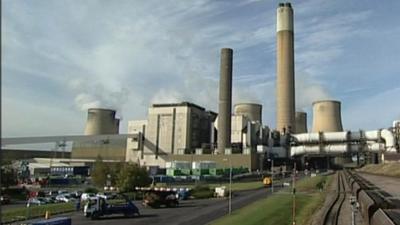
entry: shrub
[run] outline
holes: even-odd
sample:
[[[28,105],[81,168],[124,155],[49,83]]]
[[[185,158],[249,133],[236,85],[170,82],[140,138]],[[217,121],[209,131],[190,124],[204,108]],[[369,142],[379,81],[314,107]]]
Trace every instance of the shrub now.
[[[89,187],[85,189],[84,192],[87,193],[96,193],[94,194],[98,193],[98,189],[97,189],[93,187]]]

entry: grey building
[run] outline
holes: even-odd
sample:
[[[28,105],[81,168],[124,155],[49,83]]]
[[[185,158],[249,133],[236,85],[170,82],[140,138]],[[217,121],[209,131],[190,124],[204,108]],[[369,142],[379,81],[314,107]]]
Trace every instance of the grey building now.
[[[149,108],[147,120],[130,121],[128,125],[128,133],[136,133],[140,134],[138,138],[128,138],[127,143],[126,161],[138,162],[144,165],[157,165],[165,168],[166,157],[169,155],[174,155],[193,154],[196,148],[211,149],[212,135],[214,127],[213,123],[216,117],[216,113],[208,111],[201,107],[192,103],[186,102],[172,104],[154,104]]]

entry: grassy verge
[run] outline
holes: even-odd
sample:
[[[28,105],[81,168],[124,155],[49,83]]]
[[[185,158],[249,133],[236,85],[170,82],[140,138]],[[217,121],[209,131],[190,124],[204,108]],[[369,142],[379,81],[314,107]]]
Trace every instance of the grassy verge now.
[[[291,224],[292,212],[292,203],[293,197],[292,193],[281,191],[268,198],[260,200],[239,210],[234,211],[232,215],[223,217],[213,222],[212,225],[233,225],[238,224],[261,225],[287,225]],[[320,192],[318,184],[322,182],[327,183],[327,177],[319,176],[302,180],[297,183],[296,206],[296,218],[297,224],[308,224],[314,212],[322,205],[324,198],[323,192]]]
[[[357,169],[357,171],[370,173],[373,174],[391,176],[396,177],[400,177],[400,163],[396,162],[388,162],[390,163],[378,164],[372,164],[366,165],[363,167],[359,169]]]
[[[49,211],[51,216],[52,215],[66,212],[70,212],[75,210],[75,205],[72,203],[59,203],[55,204],[51,204],[38,206],[32,206],[28,208],[27,207],[15,208],[6,210],[2,210],[2,223],[7,223],[35,218],[40,217],[44,217],[47,210],[48,211]]]

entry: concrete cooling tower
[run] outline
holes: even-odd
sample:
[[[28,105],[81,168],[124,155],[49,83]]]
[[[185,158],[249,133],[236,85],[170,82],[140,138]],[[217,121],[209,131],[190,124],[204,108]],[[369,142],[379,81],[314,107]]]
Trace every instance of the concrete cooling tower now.
[[[219,102],[218,121],[218,125],[217,144],[218,154],[225,154],[225,149],[231,147],[231,118],[232,96],[232,70],[233,54],[233,50],[229,48],[222,48],[221,51],[220,77],[219,92]]]
[[[313,102],[313,125],[312,132],[330,132],[343,131],[341,116],[341,103],[338,101],[328,100],[319,101]]]
[[[262,120],[262,105],[253,103],[239,103],[234,105],[234,114],[237,115],[243,115],[250,119],[252,121],[259,121],[261,124]]]
[[[119,119],[115,118],[116,111],[114,110],[108,109],[94,108],[90,108],[92,109],[88,109],[88,116],[85,131],[85,135],[92,135],[113,134],[118,134],[119,132]]]
[[[294,68],[294,40],[293,17],[293,10],[290,3],[280,3],[277,9],[277,81],[276,86],[277,90],[276,94],[277,102],[276,112],[277,120],[276,129],[281,132],[290,130],[295,132],[295,91]]]
[[[307,113],[303,112],[296,112],[295,117],[295,123],[296,121],[295,128],[295,133],[307,133]]]

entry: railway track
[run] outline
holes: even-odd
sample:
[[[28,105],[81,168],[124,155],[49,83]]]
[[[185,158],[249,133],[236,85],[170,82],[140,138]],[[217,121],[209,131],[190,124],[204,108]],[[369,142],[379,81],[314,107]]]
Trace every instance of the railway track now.
[[[335,197],[331,204],[328,207],[325,213],[322,221],[322,225],[338,225],[340,212],[343,204],[344,203],[346,198],[345,179],[343,173],[344,172],[339,171],[337,175],[337,192]]]

